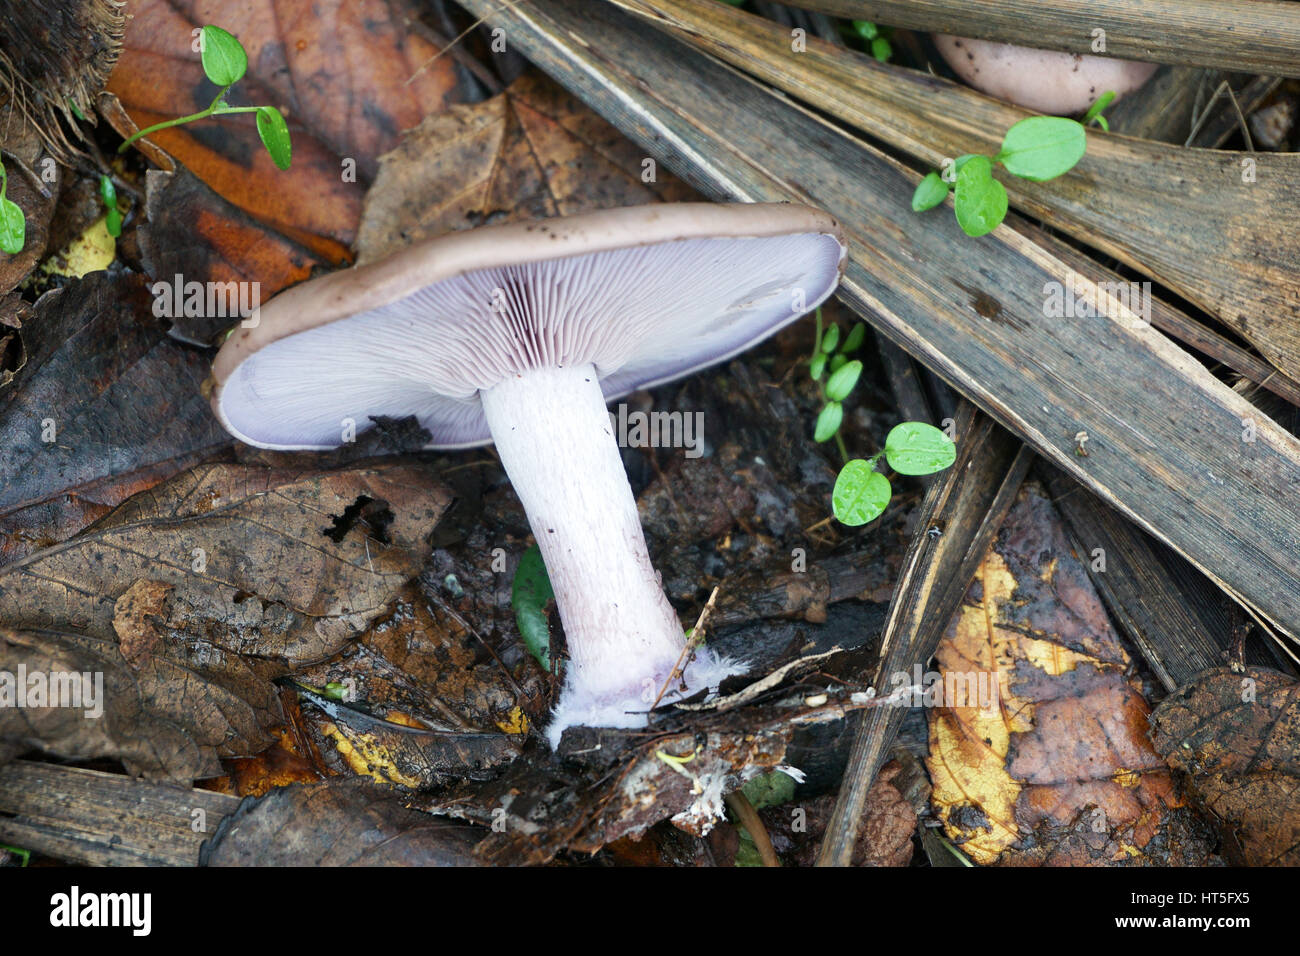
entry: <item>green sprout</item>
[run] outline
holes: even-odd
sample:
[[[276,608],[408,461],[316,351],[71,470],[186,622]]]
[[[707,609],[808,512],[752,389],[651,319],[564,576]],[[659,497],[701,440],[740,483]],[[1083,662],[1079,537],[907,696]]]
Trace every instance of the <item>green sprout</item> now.
[[[212,24],[202,27],[200,38],[201,59],[204,71],[209,80],[221,88],[208,108],[196,113],[158,123],[141,130],[129,137],[119,148],[118,152],[123,153],[135,141],[157,131],[214,116],[242,113],[255,113],[257,130],[262,141],[276,166],[282,170],[290,168],[292,148],[287,125],[282,114],[273,106],[231,107],[225,101],[231,87],[244,76],[248,64],[246,51],[233,35]]]
[[[117,205],[117,198],[114,184],[108,175],[100,175],[100,194],[106,207],[106,215],[105,226],[109,235],[115,238],[120,236],[122,224],[121,215]]]
[[[866,333],[865,323],[858,322],[841,344],[839,327],[833,324],[823,331],[821,308],[815,311],[816,332],[813,353],[809,360],[810,376],[819,383],[829,368],[829,374],[821,388],[825,403],[818,416],[814,431],[814,440],[821,444],[834,438],[844,463],[832,492],[832,514],[845,525],[858,526],[868,523],[884,512],[892,496],[892,487],[886,475],[875,469],[882,456],[897,474],[918,476],[931,474],[949,467],[955,460],[955,444],[940,430],[926,423],[906,422],[893,428],[886,439],[885,448],[870,459],[850,459],[840,431],[844,416],[843,405],[859,381],[863,368],[861,361],[849,357],[862,346]]]
[[[1087,126],[1095,121],[1104,131],[1109,132],[1109,124],[1102,111],[1107,108],[1116,97],[1115,91],[1105,91],[1089,108],[1081,120],[1082,125]]]
[[[15,255],[22,251],[25,244],[25,217],[21,208],[16,204],[7,198],[7,174],[2,164],[0,164],[0,250],[11,255]]]
[[[832,494],[832,513],[841,523],[852,526],[864,525],[878,517],[884,512],[892,496],[892,487],[886,475],[875,469],[882,456],[897,474],[913,476],[929,475],[950,467],[955,462],[955,444],[942,430],[923,422],[904,422],[894,427],[887,436],[884,449],[868,459],[855,459],[847,462],[839,473]]]
[[[852,32],[849,36],[859,38],[869,50],[874,58],[881,63],[888,62],[892,54],[892,46],[889,38],[892,33],[892,28],[879,26],[870,21],[860,20],[852,20],[851,25]]]
[[[843,418],[843,404],[856,385],[862,370],[862,362],[849,358],[862,345],[867,328],[859,321],[841,344],[839,327],[832,323],[823,333],[821,308],[815,311],[816,331],[814,349],[809,362],[811,379],[820,383],[829,368],[829,374],[821,389],[825,404],[818,417],[814,432],[814,440],[820,443],[835,439],[842,457],[847,462],[848,456],[840,431]]]
[[[13,846],[0,844],[0,851],[6,851],[14,855],[22,860],[20,866],[25,868],[30,864],[31,851],[21,848]]]
[[[1108,125],[1101,113],[1115,97],[1114,91],[1106,91],[1088,110],[1082,122],[1063,117],[1035,116],[1019,121],[1007,131],[998,154],[993,157],[971,154],[959,156],[941,172],[931,171],[918,184],[911,201],[914,212],[922,212],[940,205],[951,190],[954,194],[954,212],[959,225],[971,237],[984,236],[1002,223],[1009,208],[1005,187],[993,177],[994,164],[1001,163],[1009,173],[1024,179],[1041,182],[1063,175],[1075,166],[1086,152],[1086,125],[1094,121],[1108,131]]]

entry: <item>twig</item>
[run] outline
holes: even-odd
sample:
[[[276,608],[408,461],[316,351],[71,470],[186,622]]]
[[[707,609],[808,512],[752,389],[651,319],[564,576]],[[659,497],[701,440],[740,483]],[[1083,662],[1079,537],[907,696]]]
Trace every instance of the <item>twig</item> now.
[[[701,612],[692,631],[691,636],[678,659],[673,669],[648,710],[654,710],[658,705],[674,681],[682,678],[686,663],[694,652],[703,642],[704,626],[708,615],[712,612],[719,589],[716,585]]]
[[[420,66],[408,79],[405,85],[409,85],[445,53],[449,53],[455,48],[471,33],[487,21],[485,17],[480,17],[453,39],[436,54]],[[516,6],[525,0],[506,0],[493,12],[498,12]],[[500,83],[494,83],[495,87],[500,88]]]
[[[411,25],[433,45],[440,48],[440,53],[449,52],[459,65],[466,70],[487,89],[489,97],[500,93],[503,88],[498,78],[457,42],[448,40],[442,33],[419,20],[414,20]],[[405,85],[411,82],[434,61],[430,60],[412,75]]]

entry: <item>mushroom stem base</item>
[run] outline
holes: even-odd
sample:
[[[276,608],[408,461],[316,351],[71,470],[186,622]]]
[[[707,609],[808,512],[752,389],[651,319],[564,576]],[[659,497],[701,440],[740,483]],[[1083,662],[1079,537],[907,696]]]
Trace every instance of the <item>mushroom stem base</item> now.
[[[649,558],[637,510],[594,366],[539,368],[511,378],[482,393],[483,408],[500,458],[526,513],[546,565],[564,628],[569,658],[563,695],[547,734],[555,743],[565,726],[576,724],[625,727],[644,726],[647,712],[678,663],[685,644],[684,633]],[[700,691],[741,668],[701,648],[686,672],[687,694]],[[663,701],[682,696],[676,687]]]

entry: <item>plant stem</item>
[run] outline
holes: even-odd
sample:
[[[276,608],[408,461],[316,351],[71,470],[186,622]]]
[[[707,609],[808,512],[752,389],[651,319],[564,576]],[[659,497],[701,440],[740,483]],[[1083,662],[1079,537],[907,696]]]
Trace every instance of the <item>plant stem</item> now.
[[[228,86],[220,91],[212,103],[205,109],[196,113],[158,123],[138,131],[123,142],[118,149],[119,154],[124,153],[132,143],[157,131],[217,115],[240,113],[256,112],[259,107],[233,107],[225,106],[222,101],[230,87]]]
[[[850,459],[844,442],[839,430],[837,430],[834,436],[840,453],[842,457],[843,463],[847,464]]]

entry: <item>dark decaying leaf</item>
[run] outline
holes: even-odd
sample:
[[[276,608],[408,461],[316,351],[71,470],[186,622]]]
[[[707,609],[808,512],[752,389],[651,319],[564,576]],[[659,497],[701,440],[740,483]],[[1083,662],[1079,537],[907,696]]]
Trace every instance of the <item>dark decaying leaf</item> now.
[[[1202,804],[1219,819],[1226,855],[1237,865],[1300,866],[1300,684],[1287,675],[1264,668],[1250,668],[1239,673],[1225,668],[1208,671],[1164,700],[1152,715],[1152,736],[1156,749],[1176,768],[1190,774],[1190,785]]]
[[[520,78],[505,93],[473,106],[456,106],[429,118],[406,134],[396,149],[381,158],[380,172],[367,195],[358,239],[359,261],[374,260],[413,240],[479,225],[540,218],[656,201],[680,201],[693,197],[692,191],[668,172],[657,167],[632,143],[548,78],[532,72]]]
[[[86,675],[93,702],[83,695],[78,706],[33,706],[28,685],[27,706],[0,706],[0,746],[15,753],[30,748],[73,759],[108,757],[121,760],[129,772],[185,784],[222,773],[217,757],[254,753],[271,743],[266,730],[283,721],[275,687],[237,655],[207,642],[168,637],[133,664],[126,660],[115,638],[52,630],[13,631],[0,627],[0,670],[9,675]],[[96,690],[97,675],[102,675],[101,689]]]
[[[1172,777],[1147,738],[1149,707],[1129,669],[1131,664],[1079,559],[1072,552],[1054,507],[1035,483],[1025,484],[936,653],[945,682],[931,689],[949,695],[931,701],[929,767],[934,783],[933,803],[950,839],[976,863],[1103,865],[1183,865],[1203,863],[1209,851],[1208,835],[1176,792]]]
[[[115,604],[139,579],[170,586],[153,625],[172,638],[208,642],[229,652],[304,664],[331,656],[381,614],[402,585],[417,574],[427,553],[426,540],[450,501],[428,466],[399,459],[316,474],[251,466],[220,464],[201,466],[134,497],[71,541],[37,552],[0,569],[0,621],[19,629],[71,629],[110,639],[114,634]]]
[[[332,771],[370,777],[378,782],[403,786],[414,790],[437,787],[445,783],[490,776],[495,769],[511,762],[518,755],[524,739],[522,729],[517,733],[430,729],[422,714],[391,710],[378,715],[365,703],[356,704],[336,701],[298,685],[299,692],[317,713],[307,712],[302,715],[326,764]]]
[[[200,866],[461,866],[478,864],[473,851],[484,830],[408,809],[397,795],[368,781],[338,779],[274,790],[263,797],[247,799],[234,814],[224,819],[211,839],[200,850]]]
[[[518,708],[543,692],[540,675],[516,677],[485,649],[481,640],[467,629],[462,618],[426,600],[418,584],[404,586],[390,604],[389,609],[372,623],[356,644],[356,652],[300,670],[301,681],[319,686],[332,682],[348,687],[349,700],[363,704],[379,717],[399,714],[420,720],[426,726],[458,731],[484,731],[521,732],[527,722]]]
[[[144,267],[150,274],[156,297],[164,294],[173,337],[203,345],[220,344],[223,334],[242,320],[238,306],[256,307],[284,288],[308,278],[313,270],[331,261],[265,226],[225,200],[184,168],[173,172],[150,170],[146,178],[146,208],[148,221],[139,234]],[[202,289],[202,296],[194,296],[187,289]]]
[[[96,273],[42,297],[17,331],[25,361],[7,385],[0,383],[0,544],[0,563],[63,540],[129,496],[230,443],[199,391],[208,373],[208,358],[201,353],[178,345],[166,336],[166,322],[152,316],[151,300],[143,278]],[[0,339],[10,329],[0,326]]]

